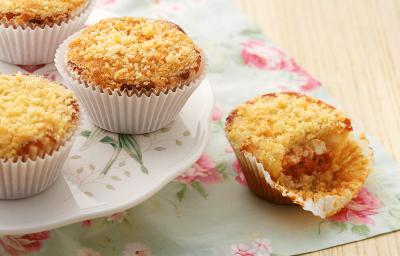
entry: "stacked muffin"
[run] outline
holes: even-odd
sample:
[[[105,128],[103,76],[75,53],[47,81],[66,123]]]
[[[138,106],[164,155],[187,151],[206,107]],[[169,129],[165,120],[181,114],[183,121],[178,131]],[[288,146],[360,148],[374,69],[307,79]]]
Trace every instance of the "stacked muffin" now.
[[[72,146],[72,137],[79,122],[79,107],[73,92],[60,85],[40,77],[21,75],[0,75],[0,111],[1,115],[0,122],[0,199],[10,199],[27,197],[38,193],[49,187],[59,175],[62,166]]]
[[[228,138],[239,160],[250,188],[254,193],[271,202],[281,204],[299,204],[305,209],[320,217],[325,218],[333,215],[351,201],[358,193],[370,171],[373,160],[372,152],[364,135],[356,136],[352,131],[351,121],[341,112],[326,103],[301,94],[293,93],[275,93],[257,97],[238,107],[228,116],[225,129]]]
[[[135,134],[147,133],[160,129],[175,119],[188,99],[204,78],[205,59],[200,50],[179,26],[167,21],[139,18],[125,17],[106,19],[83,30],[70,38],[60,46],[55,62],[58,70],[78,96],[93,123],[102,128],[113,132]]]
[[[90,0],[61,0],[57,1],[49,0],[0,0],[0,59],[13,64],[29,65],[51,63],[54,59],[54,55],[57,48],[67,37],[82,28],[89,15],[92,6]],[[44,51],[38,49],[47,49]]]

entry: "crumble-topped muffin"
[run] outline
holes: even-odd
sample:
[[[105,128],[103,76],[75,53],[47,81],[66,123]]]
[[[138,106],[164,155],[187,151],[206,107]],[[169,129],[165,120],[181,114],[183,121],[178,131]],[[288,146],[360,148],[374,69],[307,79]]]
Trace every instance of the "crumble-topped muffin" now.
[[[88,0],[0,0],[0,21],[4,24],[10,24],[11,22],[21,26],[32,26],[30,25],[38,26],[58,24],[71,18],[74,12],[88,3]]]
[[[191,39],[179,26],[167,21],[142,18],[125,17],[105,19],[85,29],[78,37],[72,40],[68,47],[67,58],[68,66],[73,75],[81,81],[107,89],[122,91],[126,90],[147,91],[163,91],[176,88],[183,84],[188,84],[199,76],[202,60],[200,50]]]
[[[325,134],[335,133],[339,135],[344,134],[352,130],[351,123],[348,118],[334,108],[320,101],[299,94],[283,93],[277,94],[267,94],[249,101],[245,104],[237,108],[228,118],[226,126],[228,139],[236,144],[241,150],[249,152],[256,156],[259,161],[266,163],[266,167],[273,177],[277,178],[283,167],[290,157],[290,154],[285,156],[289,147],[295,145],[301,145],[308,141],[311,145],[305,145],[306,148],[310,146],[321,144],[318,139]],[[291,150],[296,152],[296,147]]]
[[[46,154],[50,154],[69,139],[77,125],[79,117],[79,107],[73,92],[56,83],[41,77],[36,76],[18,75],[0,75],[0,160],[16,159],[22,157],[25,161],[28,157],[34,161],[37,156],[42,157]]]
[[[358,192],[371,170],[372,155],[365,137],[356,138],[352,131],[351,121],[344,114],[333,107],[323,102],[301,94],[288,92],[268,94],[253,99],[235,109],[228,117],[225,128],[228,139],[232,145],[242,165],[246,178],[252,179],[251,170],[244,159],[252,156],[257,162],[262,164],[263,169],[267,172],[274,189],[279,191],[281,195],[289,197],[291,201],[302,205],[304,209],[311,210],[314,214],[324,217],[331,216],[347,204]],[[260,186],[259,182],[250,182],[254,186]]]

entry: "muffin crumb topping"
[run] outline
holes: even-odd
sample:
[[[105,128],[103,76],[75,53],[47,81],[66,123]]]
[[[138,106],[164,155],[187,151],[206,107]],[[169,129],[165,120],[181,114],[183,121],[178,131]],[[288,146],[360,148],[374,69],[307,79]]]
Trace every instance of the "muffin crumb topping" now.
[[[18,25],[49,25],[61,22],[70,18],[71,13],[81,7],[89,1],[87,0],[18,0],[0,0],[0,21],[5,22],[14,21]]]
[[[107,19],[87,28],[69,44],[67,56],[69,68],[79,75],[79,79],[85,82],[99,86],[104,89],[121,90],[157,90],[172,89],[184,83],[188,83],[195,79],[200,70],[201,58],[200,50],[178,25],[166,21],[141,18],[124,17]]]
[[[62,144],[72,132],[78,121],[79,110],[76,98],[74,97],[73,92],[60,85],[40,77],[21,75],[0,75],[0,159],[5,159],[12,158],[29,154],[32,146],[40,148],[48,148],[48,144],[56,146]]]

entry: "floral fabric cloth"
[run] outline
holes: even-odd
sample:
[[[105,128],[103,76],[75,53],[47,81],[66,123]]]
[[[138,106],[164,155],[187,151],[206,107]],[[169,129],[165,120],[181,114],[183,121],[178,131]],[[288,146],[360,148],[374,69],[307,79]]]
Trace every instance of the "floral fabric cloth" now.
[[[380,145],[370,138],[376,157],[375,172],[371,174],[365,186],[348,206],[329,220],[322,220],[297,207],[273,205],[259,199],[250,193],[240,167],[224,135],[223,126],[224,118],[233,106],[257,95],[273,91],[288,90],[300,91],[331,102],[320,84],[280,49],[262,35],[259,29],[250,23],[234,8],[229,0],[99,0],[98,7],[121,15],[145,16],[172,20],[184,28],[205,50],[209,59],[209,78],[216,98],[215,108],[212,117],[212,129],[207,150],[193,166],[149,200],[127,211],[99,219],[89,220],[53,230],[19,236],[0,236],[0,255],[22,256],[26,255],[93,256],[118,255],[124,256],[175,255],[230,255],[239,256],[284,255],[303,253],[363,239],[400,228],[400,172],[394,161],[384,151]],[[55,79],[55,74],[42,72],[43,66],[20,67],[27,73],[44,74],[50,79]]]

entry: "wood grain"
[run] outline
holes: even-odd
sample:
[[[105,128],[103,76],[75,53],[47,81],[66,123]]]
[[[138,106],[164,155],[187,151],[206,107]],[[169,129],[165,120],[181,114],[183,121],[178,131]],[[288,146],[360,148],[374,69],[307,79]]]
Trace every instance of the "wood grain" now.
[[[352,118],[383,144],[386,150],[400,163],[400,0],[252,0],[232,0],[240,8],[260,26],[267,36],[280,46],[327,88],[330,94]],[[348,255],[400,255],[400,231],[358,242],[313,253],[306,255],[320,256],[333,255],[337,256]]]

